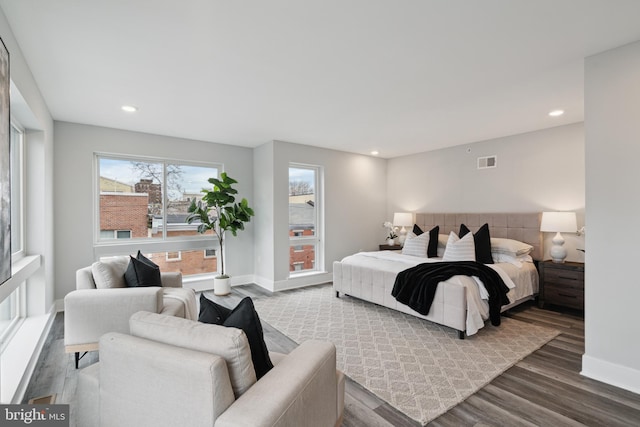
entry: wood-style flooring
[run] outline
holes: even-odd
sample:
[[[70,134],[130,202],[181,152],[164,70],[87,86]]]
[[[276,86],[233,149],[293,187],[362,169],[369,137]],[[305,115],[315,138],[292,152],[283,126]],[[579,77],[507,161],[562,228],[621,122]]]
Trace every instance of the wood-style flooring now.
[[[431,422],[428,426],[510,426],[640,426],[640,396],[581,376],[581,357],[584,351],[584,321],[581,316],[571,313],[543,310],[530,303],[513,309],[505,315],[522,321],[551,327],[561,331],[560,335],[521,361],[463,402]],[[63,344],[63,313],[58,313],[25,396],[25,403],[31,398],[56,393],[56,403],[70,403],[72,426],[75,426],[75,395],[77,376],[72,355],[65,354]],[[343,427],[414,426],[419,425],[356,383],[347,378]],[[235,306],[243,297],[267,298],[272,294],[255,285],[235,286],[229,296],[219,297],[207,292],[207,297],[229,307]],[[286,353],[292,350],[297,344],[267,324],[263,323],[265,339],[269,350]],[[97,353],[89,353],[80,362],[80,368],[96,362],[98,358]]]

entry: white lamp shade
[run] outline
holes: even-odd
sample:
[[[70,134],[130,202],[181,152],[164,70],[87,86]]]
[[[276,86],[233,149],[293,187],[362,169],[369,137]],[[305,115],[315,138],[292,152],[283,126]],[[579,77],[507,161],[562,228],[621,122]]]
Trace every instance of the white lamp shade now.
[[[577,221],[575,212],[543,212],[542,217],[540,230],[543,232],[577,232]]]
[[[413,225],[413,215],[410,213],[405,213],[396,212],[394,215],[393,221],[393,225],[404,227]]]

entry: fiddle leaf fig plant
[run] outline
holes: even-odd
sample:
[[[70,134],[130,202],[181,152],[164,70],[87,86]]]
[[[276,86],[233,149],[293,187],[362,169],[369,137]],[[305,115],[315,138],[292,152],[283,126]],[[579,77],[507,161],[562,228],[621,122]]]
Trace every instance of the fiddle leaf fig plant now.
[[[237,190],[233,188],[233,184],[237,184],[236,180],[230,177],[223,171],[218,178],[209,178],[208,182],[214,186],[211,190],[203,189],[204,197],[198,202],[192,201],[188,209],[189,214],[186,219],[187,223],[199,222],[197,230],[202,233],[212,230],[219,242],[220,277],[217,278],[228,278],[225,268],[224,251],[225,234],[228,230],[236,237],[239,230],[244,230],[246,221],[248,223],[255,212],[249,206],[247,201],[244,197],[240,202],[236,203]]]

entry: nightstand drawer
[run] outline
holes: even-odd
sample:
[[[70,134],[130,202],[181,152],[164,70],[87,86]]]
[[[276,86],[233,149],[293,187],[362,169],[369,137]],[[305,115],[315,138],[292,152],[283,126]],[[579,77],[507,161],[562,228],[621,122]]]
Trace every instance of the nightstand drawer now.
[[[538,299],[538,303],[539,307],[544,308],[545,304],[549,304],[557,306],[562,306],[575,309],[584,310],[584,264],[575,262],[555,263],[551,261],[543,261],[539,263],[540,283],[540,289]]]
[[[583,309],[584,305],[584,294],[581,290],[570,288],[564,288],[553,286],[546,284],[544,289],[545,297],[545,301],[550,304],[559,305],[577,309]]]
[[[545,282],[555,283],[563,285],[572,286],[577,286],[582,287],[584,282],[584,272],[575,270],[564,270],[553,268],[545,268]]]

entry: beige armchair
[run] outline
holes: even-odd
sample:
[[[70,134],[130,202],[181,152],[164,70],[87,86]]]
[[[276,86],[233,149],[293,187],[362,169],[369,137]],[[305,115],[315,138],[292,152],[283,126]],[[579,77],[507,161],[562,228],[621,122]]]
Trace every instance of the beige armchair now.
[[[77,425],[86,427],[147,426],[269,427],[276,426],[334,427],[341,424],[344,407],[344,375],[336,369],[335,346],[328,341],[305,341],[288,355],[269,353],[275,366],[257,381],[246,336],[242,330],[140,311],[131,317],[130,334],[110,333],[100,338],[100,362],[79,371],[77,391]]]
[[[128,333],[129,329],[129,319],[133,313],[141,310],[175,316],[194,320],[197,319],[195,293],[192,289],[182,288],[182,273],[165,272],[161,274],[162,287],[147,287],[127,288],[123,278],[128,264],[129,257],[116,257],[110,260],[95,263],[91,266],[76,270],[76,290],[67,294],[64,300],[64,329],[65,349],[66,353],[75,353],[75,363],[77,369],[81,353],[98,350],[99,337],[108,332]]]

